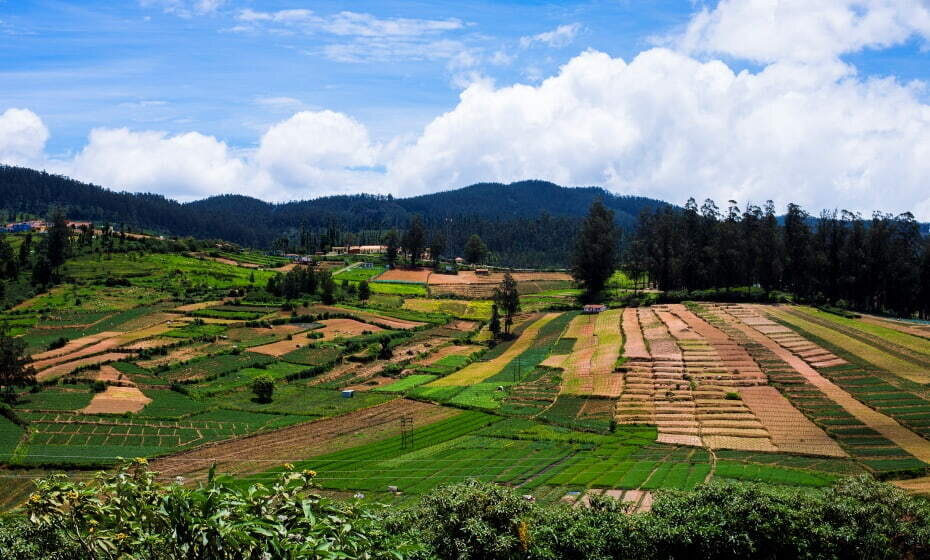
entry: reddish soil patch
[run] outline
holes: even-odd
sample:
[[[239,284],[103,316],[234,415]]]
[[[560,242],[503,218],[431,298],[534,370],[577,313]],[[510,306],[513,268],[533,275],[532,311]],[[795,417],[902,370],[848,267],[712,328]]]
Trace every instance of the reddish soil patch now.
[[[890,482],[898,487],[916,494],[920,494],[925,495],[930,494],[930,477],[921,477],[916,479],[901,480]]]
[[[209,343],[179,347],[162,356],[159,356],[150,360],[139,361],[137,364],[144,368],[152,368],[167,364],[176,363],[187,361],[198,357],[205,356],[210,353],[220,351],[225,345]]]
[[[46,369],[54,365],[72,361],[87,356],[104,352],[118,347],[122,341],[114,339],[107,339],[86,347],[73,353],[32,363],[32,366],[38,370]]]
[[[316,340],[310,339],[305,335],[294,336],[291,340],[284,340],[264,345],[249,348],[249,352],[253,352],[278,357],[311,344]]]
[[[744,387],[739,390],[742,400],[759,420],[771,436],[772,441],[779,450],[784,452],[842,457],[848,456],[839,445],[820,428],[810,421],[772,386],[757,386],[755,387]]]
[[[464,270],[455,275],[437,274],[429,275],[429,284],[434,285],[469,284],[499,284],[504,277],[504,273],[495,272],[484,275],[476,274],[474,271]],[[572,281],[570,274],[559,272],[515,272],[510,274],[516,282],[556,281],[560,282],[567,281]]]
[[[93,378],[94,380],[120,384],[126,386],[134,386],[133,382],[121,372],[112,366],[108,365],[103,365]]]
[[[474,331],[478,327],[479,323],[475,321],[459,320],[455,320],[446,325],[447,328],[464,332],[469,332]]]
[[[813,385],[819,389],[829,398],[845,409],[862,423],[878,432],[901,448],[923,461],[930,461],[930,442],[906,428],[893,419],[869,407],[856,399],[815,370],[802,359],[783,347],[779,343],[753,328],[744,318],[729,313],[731,308],[717,308],[727,313],[721,316],[745,334],[753,341],[763,345],[787,363]],[[741,313],[737,307],[736,312]]]
[[[336,417],[319,420],[270,432],[204,446],[184,453],[152,460],[150,467],[164,478],[204,474],[215,461],[218,472],[239,474],[263,472],[285,463],[317,456],[346,447],[383,439],[400,433],[399,417],[411,415],[417,428],[456,415],[460,412],[435,405],[400,399],[383,404]]]
[[[423,326],[425,323],[394,318],[370,312],[323,305],[316,305],[309,307],[302,307],[297,310],[297,314],[307,314],[305,315],[324,313],[337,314],[349,314],[362,321],[368,322],[392,329],[405,330],[414,329]]]
[[[383,330],[382,328],[352,319],[339,318],[341,319],[328,319],[319,322],[325,326],[313,332],[319,332],[323,334],[322,340],[326,341],[341,337],[349,337],[358,336],[368,332],[378,332]]]
[[[111,352],[80,359],[61,364],[55,365],[39,372],[35,378],[39,381],[44,381],[65,375],[82,366],[107,362],[119,361],[133,354]]]
[[[323,334],[322,338],[311,339],[302,334],[294,337],[290,340],[284,340],[251,348],[250,351],[277,357],[319,341],[328,341],[337,338],[359,336],[366,332],[372,333],[384,330],[377,326],[350,319],[339,318],[320,321],[324,326],[309,332]]]
[[[169,346],[178,342],[178,339],[163,337],[156,337],[142,340],[123,347],[129,350],[136,350],[160,348],[165,346]]]
[[[103,332],[98,334],[77,338],[70,341],[63,347],[57,349],[36,353],[31,356],[35,363],[45,363],[54,358],[61,356],[66,356],[92,344],[95,344],[105,339],[120,335],[120,332]]]
[[[80,411],[87,414],[98,414],[102,413],[117,414],[122,414],[128,412],[136,413],[142,410],[152,400],[147,397],[136,387],[125,387],[109,386],[105,391],[94,396],[90,404]]]
[[[638,315],[636,309],[632,308],[626,308],[623,313],[622,324],[622,328],[625,341],[623,355],[628,358],[649,359],[650,355],[641,331]]]
[[[375,279],[379,281],[393,281],[400,282],[427,283],[432,273],[431,269],[406,269],[399,268],[391,270],[387,270]]]

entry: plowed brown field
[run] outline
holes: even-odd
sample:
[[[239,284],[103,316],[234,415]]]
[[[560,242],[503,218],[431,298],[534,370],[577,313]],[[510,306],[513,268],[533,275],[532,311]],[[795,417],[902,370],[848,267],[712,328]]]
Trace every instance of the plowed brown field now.
[[[421,427],[457,415],[459,411],[429,404],[402,399],[398,399],[337,417],[324,419],[239,439],[212,444],[186,452],[150,461],[152,470],[159,472],[163,478],[203,476],[215,461],[218,472],[240,474],[259,473],[285,463],[314,457],[349,446],[359,445],[393,436],[400,433],[399,417],[406,415],[413,416],[415,426]]]

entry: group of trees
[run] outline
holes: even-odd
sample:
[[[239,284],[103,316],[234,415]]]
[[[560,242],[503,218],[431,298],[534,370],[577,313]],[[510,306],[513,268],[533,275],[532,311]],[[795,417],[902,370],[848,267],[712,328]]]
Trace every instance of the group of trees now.
[[[492,299],[492,311],[490,321],[488,326],[491,333],[497,338],[501,336],[509,336],[513,323],[514,316],[520,311],[520,301],[517,283],[510,273],[505,273],[501,283],[495,288]],[[500,322],[503,315],[503,324]]]
[[[620,239],[620,233],[615,222],[614,212],[606,207],[600,200],[596,200],[592,205],[575,240],[575,248],[572,260],[571,272],[576,282],[583,288],[588,299],[595,297],[600,293],[615,270],[618,263],[618,250]]]
[[[6,234],[0,234],[0,305],[4,300],[8,283],[26,281],[37,288],[44,288],[58,281],[60,268],[71,252],[71,233],[64,216],[60,211],[54,211],[48,231],[35,243],[33,233],[27,233],[21,237],[18,249],[14,251]]]
[[[447,255],[448,246],[446,235],[442,229],[427,229],[420,215],[416,214],[410,220],[408,227],[403,233],[399,233],[397,229],[392,229],[385,233],[381,240],[385,247],[387,264],[393,268],[398,264],[399,258],[403,257],[409,266],[415,266],[425,251],[429,251],[430,259],[438,266],[441,258]],[[477,234],[472,234],[464,246],[464,259],[471,264],[484,263],[489,255],[488,248]]]
[[[381,559],[536,560],[562,558],[654,560],[673,558],[735,559],[740,558],[885,559],[924,558],[930,553],[930,503],[866,476],[842,479],[832,488],[803,492],[793,488],[747,483],[711,483],[690,491],[659,493],[650,512],[631,514],[626,504],[608,497],[591,496],[589,507],[534,503],[523,498],[521,490],[474,480],[440,487],[399,507],[382,507],[364,500],[343,501],[320,495],[313,484],[318,473],[286,465],[278,478],[254,485],[226,484],[211,472],[206,481],[192,485],[160,481],[141,458],[115,472],[77,480],[60,473],[38,481],[21,514],[0,518],[0,560],[84,560],[130,558],[141,560],[307,558],[323,560],[347,558]]]
[[[0,322],[0,399],[7,403],[15,402],[17,398],[16,388],[34,384],[35,380],[35,369],[29,364],[30,359],[26,351],[26,344],[23,339],[11,336],[9,329],[6,324]]]
[[[270,277],[265,287],[267,291],[273,295],[290,300],[297,299],[302,296],[319,296],[324,303],[331,304],[335,301],[337,285],[331,274],[328,270],[317,270],[312,267],[304,267],[298,266],[287,272]]]
[[[797,204],[789,204],[784,216],[779,217],[771,200],[762,206],[751,205],[741,210],[733,200],[723,212],[709,199],[700,206],[691,198],[682,210],[667,208],[642,214],[625,256],[625,268],[635,276],[646,279],[662,290],[695,290],[758,286],[766,292],[777,290],[789,292],[806,301],[829,302],[871,312],[889,312],[905,316],[930,317],[930,247],[913,215],[909,213],[894,215],[875,212],[869,220],[849,211],[826,211],[813,219]]]

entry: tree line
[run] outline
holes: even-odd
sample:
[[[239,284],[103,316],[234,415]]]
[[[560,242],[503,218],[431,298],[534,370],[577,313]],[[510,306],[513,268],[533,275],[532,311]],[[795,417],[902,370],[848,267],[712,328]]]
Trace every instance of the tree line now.
[[[789,204],[784,216],[778,216],[771,200],[761,206],[750,204],[741,210],[734,200],[723,211],[709,198],[699,207],[692,197],[682,209],[665,208],[642,213],[624,255],[624,267],[629,273],[663,291],[728,290],[739,287],[756,287],[767,293],[783,290],[806,302],[836,305],[864,311],[930,318],[930,242],[922,235],[920,225],[911,213],[892,214],[876,212],[868,219],[855,212],[830,210],[813,217],[797,204]]]
[[[409,198],[365,194],[336,196],[277,204],[238,195],[224,195],[184,204],[153,194],[119,193],[64,177],[19,167],[0,166],[0,212],[49,216],[53,208],[63,208],[70,218],[126,224],[172,235],[222,239],[245,246],[308,253],[343,245],[376,244],[389,229],[404,230],[414,215],[420,215],[427,230],[444,233],[446,254],[462,254],[471,234],[477,234],[493,249],[493,265],[524,267],[565,267],[570,260],[573,238],[591,201],[598,197],[615,213],[618,226],[631,228],[641,209],[667,205],[661,201],[640,197],[617,196],[597,187],[566,188],[543,181],[524,181],[507,185],[489,183]]]

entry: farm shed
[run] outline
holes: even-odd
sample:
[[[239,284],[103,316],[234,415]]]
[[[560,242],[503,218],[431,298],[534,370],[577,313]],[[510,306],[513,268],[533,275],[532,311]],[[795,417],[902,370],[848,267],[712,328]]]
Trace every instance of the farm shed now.
[[[588,304],[583,307],[583,312],[587,314],[597,314],[603,312],[607,310],[607,306],[602,304]]]

